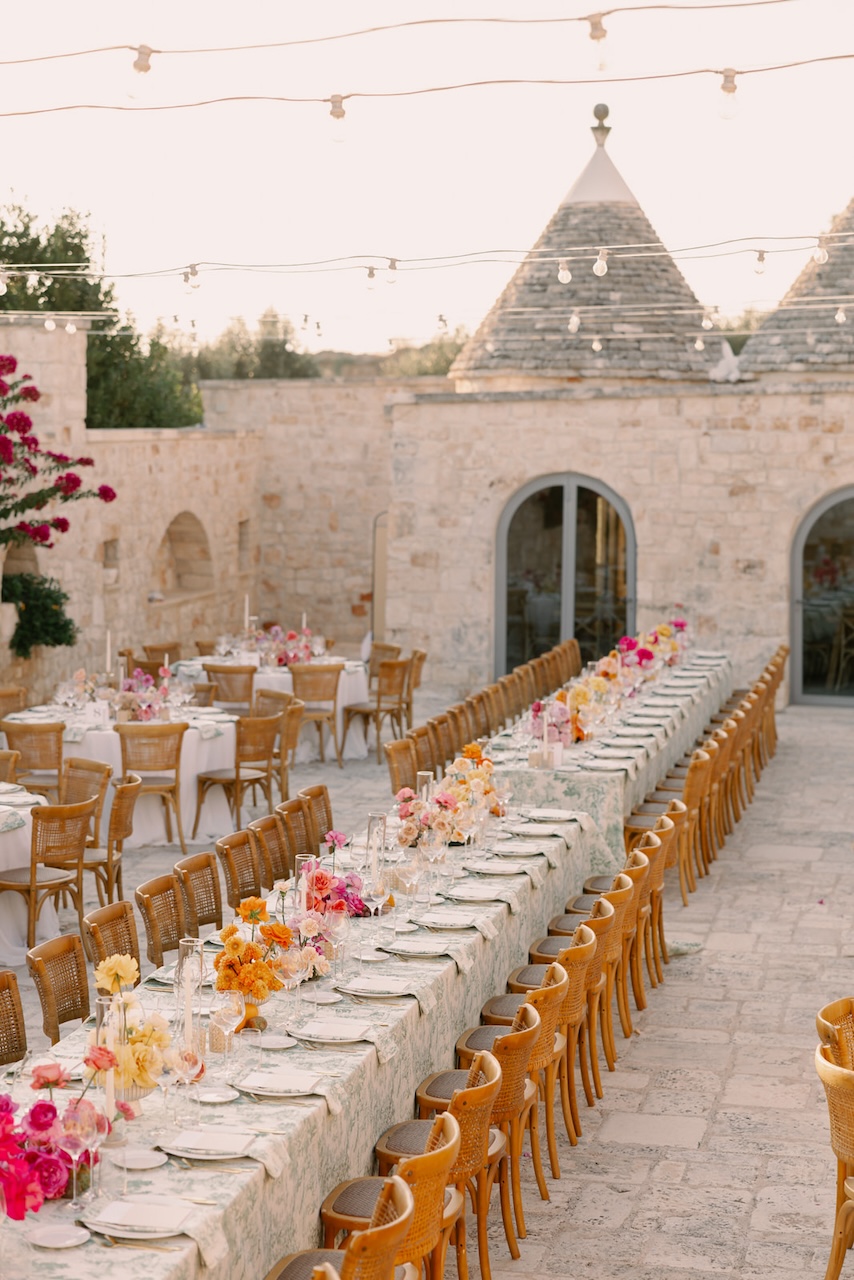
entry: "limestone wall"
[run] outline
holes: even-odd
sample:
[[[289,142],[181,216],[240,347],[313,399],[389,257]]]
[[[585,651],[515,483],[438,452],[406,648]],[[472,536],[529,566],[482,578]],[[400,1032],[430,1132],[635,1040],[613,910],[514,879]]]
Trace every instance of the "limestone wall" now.
[[[636,530],[638,625],[648,626],[682,601],[698,637],[708,646],[722,645],[734,651],[739,682],[755,674],[761,661],[789,634],[790,552],[797,527],[809,508],[825,494],[854,481],[854,401],[848,391],[769,390],[755,385],[677,394],[592,395],[568,391],[537,395],[420,397],[393,410],[394,498],[390,513],[388,635],[408,647],[416,643],[430,652],[430,680],[462,694],[492,677],[495,533],[503,507],[522,484],[539,476],[565,471],[602,479],[628,502]]]

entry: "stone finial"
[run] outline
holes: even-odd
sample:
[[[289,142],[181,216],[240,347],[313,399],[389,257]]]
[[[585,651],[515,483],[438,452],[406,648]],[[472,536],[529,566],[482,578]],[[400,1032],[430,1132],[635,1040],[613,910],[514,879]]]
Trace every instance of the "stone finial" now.
[[[609,114],[609,107],[605,104],[598,104],[594,106],[593,113],[598,122],[596,126],[590,127],[598,147],[604,147],[608,136],[611,130],[604,122],[607,118]]]

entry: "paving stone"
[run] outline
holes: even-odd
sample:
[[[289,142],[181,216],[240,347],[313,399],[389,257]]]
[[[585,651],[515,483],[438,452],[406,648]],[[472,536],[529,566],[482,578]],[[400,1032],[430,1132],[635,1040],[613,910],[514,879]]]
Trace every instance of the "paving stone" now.
[[[598,1134],[599,1142],[614,1142],[622,1144],[638,1144],[649,1147],[692,1148],[699,1146],[706,1132],[706,1122],[700,1118],[658,1114],[638,1114],[623,1112],[617,1112],[607,1116]]]

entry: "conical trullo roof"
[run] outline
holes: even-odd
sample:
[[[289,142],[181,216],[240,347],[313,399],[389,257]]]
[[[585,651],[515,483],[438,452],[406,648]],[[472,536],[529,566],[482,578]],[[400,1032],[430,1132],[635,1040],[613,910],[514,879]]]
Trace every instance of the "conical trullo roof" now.
[[[854,306],[847,301],[854,295],[854,203],[853,199],[846,209],[833,220],[830,231],[819,245],[827,254],[826,262],[810,260],[790,288],[779,306],[747,341],[739,358],[740,372],[749,374],[776,371],[794,371],[829,365],[835,372],[843,365],[854,371]]]
[[[507,287],[455,361],[449,376],[468,382],[516,382],[527,377],[555,382],[584,378],[655,379],[706,379],[720,355],[716,344],[711,350],[703,345],[702,308],[605,150],[607,106],[596,106],[596,151]],[[607,249],[607,274],[597,276],[592,269],[602,248]],[[568,284],[557,279],[561,259],[565,259],[573,277]],[[616,247],[643,245],[643,250]]]

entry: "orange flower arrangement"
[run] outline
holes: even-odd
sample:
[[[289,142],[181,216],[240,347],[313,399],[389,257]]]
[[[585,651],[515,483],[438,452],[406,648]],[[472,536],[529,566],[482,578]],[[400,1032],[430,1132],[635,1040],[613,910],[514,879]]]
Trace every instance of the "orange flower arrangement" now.
[[[479,743],[468,743],[463,747],[462,758],[478,761],[482,760],[482,749]]]
[[[266,901],[258,897],[250,897],[239,903],[238,914],[242,920],[253,925],[270,920],[269,916]]]
[[[260,934],[269,945],[277,945],[285,948],[290,946],[293,941],[293,935],[291,930],[288,926],[276,921],[260,926]]]
[[[247,940],[242,937],[237,925],[231,923],[221,931],[220,937],[225,945],[223,949],[214,959],[214,966],[217,974],[216,985],[217,990],[237,990],[256,1003],[262,1003],[273,992],[281,989],[283,985],[267,962],[272,946],[278,944],[279,940],[269,940],[266,949],[253,940]],[[249,915],[258,909],[249,905],[261,903],[264,910],[264,919],[268,919],[265,905],[261,899],[248,899],[238,911],[243,919],[243,908],[247,907]],[[262,931],[266,928],[282,930],[284,925],[262,926]]]

